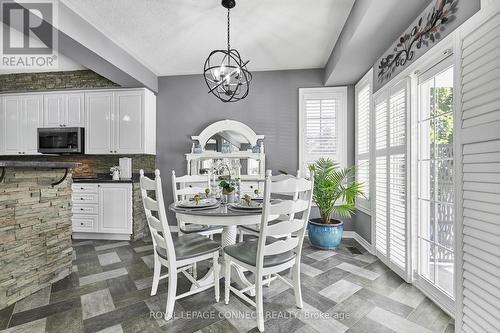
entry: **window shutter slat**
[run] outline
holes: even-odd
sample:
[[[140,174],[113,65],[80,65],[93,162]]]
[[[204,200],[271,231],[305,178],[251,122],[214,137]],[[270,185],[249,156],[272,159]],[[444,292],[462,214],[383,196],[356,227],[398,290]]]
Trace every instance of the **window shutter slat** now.
[[[500,34],[499,13],[474,31],[465,36],[462,45],[462,61],[461,82],[464,93],[462,99],[462,150],[464,166],[463,171],[463,239],[464,243],[462,269],[462,289],[457,292],[464,295],[461,306],[461,329],[465,331],[497,331],[500,324],[500,308],[498,304],[500,295],[500,213],[497,200],[500,193],[500,170],[491,166],[496,166],[500,159],[500,96],[500,77],[498,52],[500,48]],[[489,166],[485,164],[478,167],[478,163],[493,163]]]

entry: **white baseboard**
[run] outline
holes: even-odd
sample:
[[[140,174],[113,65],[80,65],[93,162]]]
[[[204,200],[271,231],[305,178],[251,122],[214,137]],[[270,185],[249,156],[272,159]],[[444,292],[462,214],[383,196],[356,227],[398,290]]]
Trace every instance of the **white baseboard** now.
[[[374,253],[372,249],[372,245],[362,237],[354,231],[344,231],[343,234],[343,238],[349,239],[353,239],[355,240],[369,252],[369,253],[374,254]]]
[[[106,240],[123,240],[130,241],[131,235],[129,234],[120,234],[98,233],[93,233],[77,232],[73,232],[72,237],[74,239],[85,239]]]

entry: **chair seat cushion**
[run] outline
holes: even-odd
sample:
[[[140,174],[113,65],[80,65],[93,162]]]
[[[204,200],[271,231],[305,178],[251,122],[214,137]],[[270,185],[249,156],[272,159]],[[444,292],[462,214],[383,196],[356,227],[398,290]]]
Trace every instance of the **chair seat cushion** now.
[[[188,234],[192,233],[209,232],[218,233],[222,232],[222,228],[219,226],[211,226],[192,224],[186,224],[181,230],[182,233]]]
[[[242,262],[252,266],[256,266],[257,251],[258,245],[258,239],[253,239],[224,247],[224,252],[230,256]],[[288,251],[283,253],[269,256],[264,256],[264,260],[263,267],[270,267],[279,265],[287,262],[295,258],[296,254],[292,251]],[[268,245],[275,242],[280,240],[272,237],[266,237],[266,244]]]
[[[220,244],[206,237],[196,234],[187,234],[179,237],[172,236],[175,251],[177,260],[182,260],[191,258],[207,254],[212,253],[220,249]],[[156,251],[159,256],[168,261],[167,254],[165,249],[157,246]]]

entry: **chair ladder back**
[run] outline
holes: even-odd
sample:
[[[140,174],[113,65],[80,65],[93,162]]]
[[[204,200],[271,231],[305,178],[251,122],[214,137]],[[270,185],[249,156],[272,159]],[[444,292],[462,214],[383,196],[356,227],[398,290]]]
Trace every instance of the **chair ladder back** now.
[[[166,250],[168,259],[174,261],[176,260],[172,237],[170,232],[163,199],[162,186],[159,169],[155,170],[155,179],[152,180],[144,175],[144,172],[141,168],[140,173],[140,182],[142,201],[149,229],[152,237],[153,245],[155,248],[158,246]],[[147,192],[154,192],[154,200]],[[153,215],[153,212],[157,212],[158,218]]]
[[[298,177],[294,178],[285,178],[284,180],[273,182],[269,169],[266,174],[264,193],[263,211],[261,223],[257,256],[257,266],[262,268],[264,256],[274,255],[293,250],[299,255],[300,254],[311,207],[313,187],[313,178],[310,180]],[[283,200],[277,203],[271,204],[271,195],[275,193],[280,194],[288,193],[288,195],[292,194],[293,199]],[[297,237],[289,237],[286,239],[276,241],[270,244],[266,244],[266,240],[268,236],[281,236],[285,234],[291,234],[297,232]],[[289,219],[269,226],[269,222],[273,220],[276,215],[288,215]],[[295,218],[295,214],[302,212],[301,219]]]
[[[210,175],[186,175],[179,177],[177,177],[174,170],[172,170],[172,187],[173,191],[174,201],[175,202],[186,200],[199,193],[205,193],[205,189],[210,189]]]

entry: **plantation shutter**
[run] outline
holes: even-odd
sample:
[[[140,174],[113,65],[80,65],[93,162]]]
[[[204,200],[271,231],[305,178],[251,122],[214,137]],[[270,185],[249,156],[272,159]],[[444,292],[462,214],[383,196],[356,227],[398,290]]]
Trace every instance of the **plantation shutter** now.
[[[344,127],[346,108],[345,100],[346,88],[319,88],[317,89],[300,89],[300,95],[301,121],[300,132],[301,168],[306,169],[308,165],[313,163],[321,157],[331,159],[345,167],[346,141],[345,125]]]
[[[370,195],[370,164],[371,138],[370,134],[371,120],[371,87],[370,80],[364,78],[356,86],[356,159],[356,177],[358,182],[363,183],[363,189],[364,197],[359,197],[356,202],[357,207],[367,212],[371,212]],[[367,75],[371,78],[372,76],[371,70]]]
[[[387,90],[376,98],[375,109],[375,206],[376,235],[375,240],[377,253],[390,267],[404,278],[408,279],[408,261],[407,214],[407,124],[406,120],[408,104],[408,80],[405,79]]]
[[[462,92],[461,108],[462,112],[461,146],[463,162],[463,250],[463,263],[462,290],[457,290],[457,294],[462,293],[461,314],[461,329],[465,332],[498,332],[500,325],[500,56],[500,15],[499,12],[474,31],[465,35],[462,42],[461,74]]]

